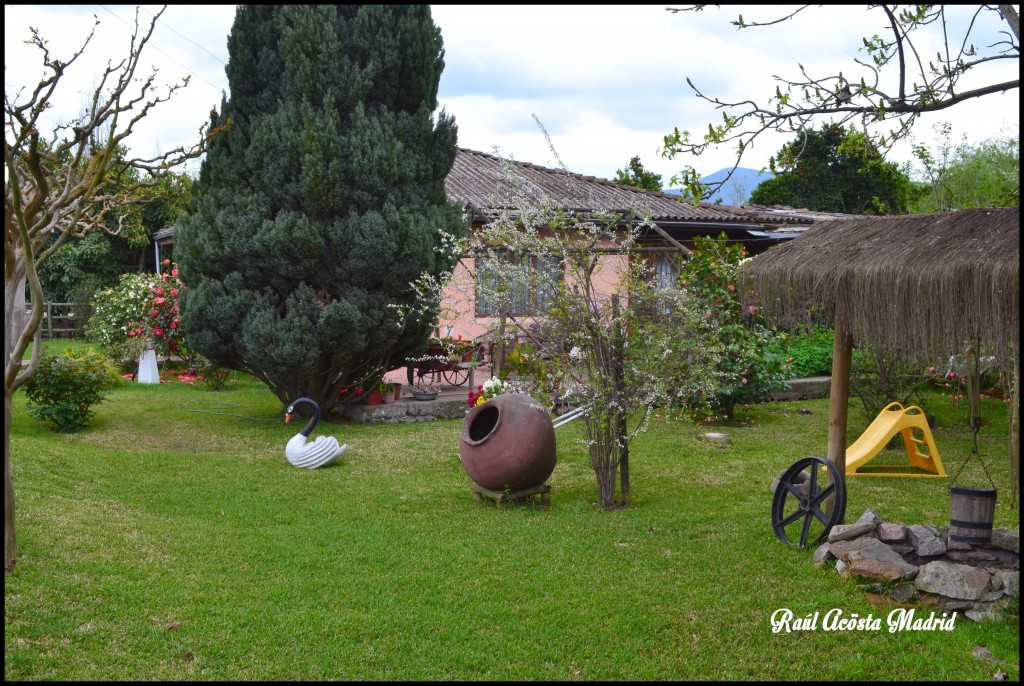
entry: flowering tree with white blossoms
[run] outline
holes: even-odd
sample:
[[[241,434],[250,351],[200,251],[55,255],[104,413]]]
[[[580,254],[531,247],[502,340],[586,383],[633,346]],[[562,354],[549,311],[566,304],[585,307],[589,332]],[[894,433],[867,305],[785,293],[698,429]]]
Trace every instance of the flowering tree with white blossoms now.
[[[475,298],[486,297],[493,312],[494,333],[508,349],[516,341],[534,360],[533,374],[517,374],[513,386],[530,393],[549,406],[562,402],[586,409],[584,438],[598,483],[598,504],[607,510],[629,505],[628,447],[631,441],[644,431],[655,410],[689,399],[714,397],[717,386],[715,363],[719,346],[708,323],[687,293],[678,289],[659,289],[647,261],[635,255],[638,233],[651,221],[636,211],[600,210],[582,213],[556,207],[542,190],[527,183],[508,162],[500,198],[495,198],[496,216],[457,248],[463,256],[472,256],[478,274],[462,283],[476,286]],[[515,299],[525,292],[535,293],[542,310],[538,317],[517,317]],[[424,279],[417,285],[427,301],[435,302],[445,281]],[[568,172],[564,182],[582,198],[577,206],[587,206]],[[561,265],[561,269],[536,269],[539,262]],[[621,475],[620,494],[616,499],[616,475]],[[486,279],[474,278],[486,269]]]

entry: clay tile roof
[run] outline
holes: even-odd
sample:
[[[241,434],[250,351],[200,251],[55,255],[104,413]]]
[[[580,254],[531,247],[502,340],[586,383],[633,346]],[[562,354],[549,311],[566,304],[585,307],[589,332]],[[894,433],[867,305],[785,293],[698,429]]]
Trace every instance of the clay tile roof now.
[[[733,223],[750,223],[749,219],[727,211],[709,206],[693,206],[674,195],[629,187],[604,179],[512,160],[508,161],[493,155],[460,148],[451,171],[446,180],[446,191],[451,199],[487,215],[488,211],[512,206],[511,201],[503,200],[508,194],[505,165],[510,163],[524,181],[560,207],[572,210],[617,210],[640,209],[647,211],[655,221],[683,221]]]

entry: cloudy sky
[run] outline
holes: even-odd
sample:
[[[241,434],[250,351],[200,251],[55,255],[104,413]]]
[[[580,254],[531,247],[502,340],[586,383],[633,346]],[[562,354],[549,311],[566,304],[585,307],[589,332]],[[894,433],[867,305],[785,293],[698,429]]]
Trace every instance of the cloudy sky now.
[[[665,5],[517,6],[440,6],[432,11],[444,39],[446,67],[440,83],[440,104],[457,119],[460,146],[548,166],[557,165],[533,117],[543,122],[561,159],[571,171],[610,179],[637,154],[646,168],[663,175],[665,183],[687,162],[705,175],[731,165],[735,151],[727,146],[697,158],[666,160],[658,154],[664,137],[676,127],[699,136],[722,115],[696,97],[686,83],[688,77],[706,94],[731,101],[751,98],[763,104],[775,90],[773,75],[798,77],[800,63],[815,77],[842,72],[849,80],[860,80],[854,57],[863,57],[861,37],[885,33],[884,14],[858,6],[814,8],[774,27],[738,29],[729,23],[741,13],[746,21],[777,19],[787,13],[781,6],[711,8],[699,13],[669,13]],[[147,63],[159,67],[159,82],[168,83],[191,75],[189,86],[155,110],[133,136],[135,152],[146,154],[190,142],[229,86],[224,71],[227,55],[226,41],[234,16],[234,6],[168,6],[145,53]],[[82,44],[97,17],[96,35],[53,103],[52,114],[68,119],[81,110],[85,95],[107,61],[126,55],[136,12],[133,5],[5,5],[5,95],[14,98],[18,87],[35,85],[43,72],[38,50],[24,44],[31,26],[39,29],[55,57],[65,60]],[[1019,92],[1014,90],[961,104],[923,119],[914,132],[923,143],[934,142],[933,124],[951,122],[955,139],[972,142],[1019,133]],[[999,60],[978,70],[979,84],[1019,78],[1019,63]],[[742,166],[760,169],[786,138],[761,138],[743,159]],[[999,40],[997,17],[975,28],[978,47]],[[895,149],[889,159],[912,162],[907,145]],[[146,26],[160,6],[141,6],[139,16]],[[970,7],[952,9],[953,24],[970,18]],[[938,44],[923,48],[923,55],[935,55]]]

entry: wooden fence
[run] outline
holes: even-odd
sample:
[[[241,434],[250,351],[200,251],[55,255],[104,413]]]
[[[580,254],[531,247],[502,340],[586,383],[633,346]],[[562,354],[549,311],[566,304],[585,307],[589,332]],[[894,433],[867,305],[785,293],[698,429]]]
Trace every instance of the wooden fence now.
[[[43,339],[63,338],[70,338],[82,336],[84,322],[79,322],[74,311],[75,304],[68,302],[52,302],[46,301],[44,305],[43,317],[40,326],[41,334]],[[31,305],[28,304],[27,316],[31,316]]]

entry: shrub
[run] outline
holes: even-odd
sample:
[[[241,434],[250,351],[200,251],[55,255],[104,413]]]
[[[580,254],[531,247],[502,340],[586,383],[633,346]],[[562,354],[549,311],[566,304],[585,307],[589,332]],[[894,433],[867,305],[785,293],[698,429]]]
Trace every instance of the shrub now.
[[[136,326],[129,328],[128,335],[133,338],[140,337],[146,340],[155,347],[158,355],[165,356],[183,353],[180,341],[182,332],[180,319],[179,298],[184,286],[179,279],[177,266],[169,260],[164,260],[163,264],[167,271],[156,277],[149,286],[142,317],[133,322]],[[191,357],[184,355],[189,366],[194,366],[195,362]]]
[[[853,350],[850,380],[850,390],[861,402],[868,421],[872,421],[889,403],[898,402],[904,406],[917,405],[927,412],[924,406],[924,399],[919,392],[930,380],[925,362],[908,362],[895,355],[874,346],[864,345]]]
[[[717,339],[724,352],[719,356],[716,370],[723,378],[720,390],[711,401],[712,410],[719,416],[732,420],[736,405],[763,401],[769,398],[772,392],[786,388],[788,375],[787,365],[781,351],[786,336],[773,330],[753,305],[743,306],[736,286],[739,267],[747,253],[741,245],[729,244],[723,232],[717,240],[709,237],[696,237],[691,257],[682,266],[679,284],[699,300],[706,319],[715,325]]]
[[[232,371],[217,365],[204,357],[197,354],[195,356],[196,361],[194,369],[198,380],[208,389],[214,391],[220,391],[224,389],[229,375]]]
[[[790,378],[804,378],[816,376],[827,376],[831,374],[833,357],[834,335],[833,329],[816,326],[802,333],[791,333],[786,344],[782,348],[784,354],[789,361]]]
[[[88,339],[100,345],[104,350],[124,372],[133,372],[146,345],[144,340],[133,338],[129,333],[136,327],[138,322],[146,317],[149,310],[150,288],[154,288],[162,282],[157,274],[123,274],[117,287],[101,290],[95,297],[95,313],[90,317],[86,326],[86,334]]]
[[[25,384],[29,413],[39,420],[53,422],[61,432],[75,432],[85,427],[92,413],[91,407],[105,399],[103,391],[112,388],[120,383],[120,379],[110,360],[101,354],[89,351],[75,352],[69,349],[64,356],[43,353],[36,371]]]

